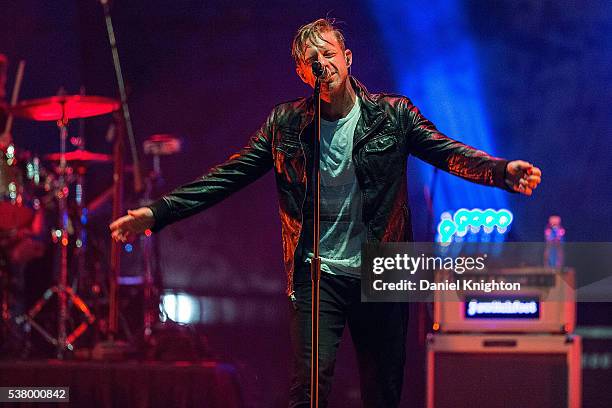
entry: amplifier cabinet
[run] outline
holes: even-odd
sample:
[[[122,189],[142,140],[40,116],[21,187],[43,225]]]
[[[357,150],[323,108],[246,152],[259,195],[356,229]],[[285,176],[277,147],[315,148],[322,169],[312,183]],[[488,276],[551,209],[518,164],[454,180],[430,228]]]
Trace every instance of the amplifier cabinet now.
[[[581,384],[581,342],[579,336],[524,334],[526,335],[506,335],[444,334],[439,333],[428,336],[427,357],[427,408],[474,408],[478,407],[497,408],[580,408]]]
[[[575,332],[579,333],[582,339],[582,383],[583,399],[582,397],[583,408],[612,408],[612,326],[578,326]],[[600,308],[603,304],[598,303],[589,305],[594,309]]]

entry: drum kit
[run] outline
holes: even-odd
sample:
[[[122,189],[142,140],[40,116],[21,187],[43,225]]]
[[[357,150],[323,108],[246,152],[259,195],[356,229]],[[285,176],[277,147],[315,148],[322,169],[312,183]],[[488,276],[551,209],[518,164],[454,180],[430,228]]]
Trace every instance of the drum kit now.
[[[36,230],[35,223],[42,217],[44,206],[54,203],[58,215],[57,220],[49,224],[56,226],[50,230],[54,245],[59,246],[59,264],[56,282],[25,314],[13,316],[10,309],[11,297],[9,281],[10,265],[14,260],[6,254],[2,269],[3,282],[2,289],[2,321],[3,331],[15,323],[29,326],[38,332],[56,348],[58,357],[62,359],[64,352],[73,350],[73,343],[95,319],[88,306],[75,292],[69,284],[69,247],[76,250],[71,259],[83,255],[85,240],[83,236],[86,222],[86,211],[82,201],[84,180],[86,169],[93,164],[110,163],[114,160],[110,155],[87,151],[81,145],[77,150],[68,152],[66,148],[68,136],[68,124],[71,120],[88,118],[111,113],[119,109],[120,103],[113,99],[99,96],[65,95],[39,99],[25,100],[10,106],[0,106],[9,116],[36,121],[51,121],[57,124],[60,146],[59,152],[48,154],[41,159],[26,152],[20,152],[10,140],[4,145],[0,142],[0,253],[10,254],[23,235],[23,231]],[[55,296],[57,297],[57,328],[55,336],[35,319],[45,304]],[[69,309],[72,305],[83,315],[80,324],[68,332]]]
[[[79,95],[63,95],[17,102],[25,65],[25,60],[19,62],[10,103],[4,104],[8,59],[0,52],[0,118],[7,116],[4,132],[0,133],[0,278],[0,295],[2,299],[0,325],[0,350],[9,330],[15,323],[35,329],[44,339],[55,347],[58,358],[63,359],[65,353],[74,349],[73,342],[96,320],[87,305],[68,283],[69,269],[74,270],[77,280],[84,268],[87,209],[98,207],[112,196],[112,219],[118,218],[123,212],[123,178],[128,169],[123,162],[125,140],[129,143],[134,194],[142,197],[138,205],[147,205],[155,188],[162,185],[160,157],[180,152],[180,140],[173,135],[153,135],[144,144],[144,151],[153,158],[153,169],[144,182],[141,177],[138,151],[129,112],[126,90],[111,15],[111,8],[108,0],[101,0],[118,89],[119,100],[99,96]],[[51,231],[52,240],[60,252],[56,283],[24,314],[11,313],[9,286],[11,264],[17,263],[7,255],[24,241],[23,236],[45,232],[44,218],[57,218]],[[113,156],[84,150],[84,141],[74,144],[78,150],[67,152],[68,124],[70,120],[81,120],[114,112],[117,135],[114,139]],[[42,160],[25,152],[19,152],[9,138],[13,117],[40,122],[50,121],[57,124],[60,146],[59,152],[46,155]],[[105,340],[99,340],[93,349],[92,355],[113,356],[123,355],[123,342],[117,338],[119,321],[120,245],[114,241],[110,247],[110,259],[108,267],[108,320],[97,319],[99,327],[103,321],[107,323]],[[153,239],[147,234],[141,241],[143,260],[143,293],[144,313],[142,334],[145,344],[152,344],[151,330],[159,312],[159,282],[154,282],[154,259]],[[84,181],[87,168],[98,163],[113,163],[113,186],[85,206],[83,202]],[[39,323],[41,310],[53,297],[57,298],[57,328],[53,330]],[[82,314],[81,324],[69,324],[71,306]],[[44,216],[42,210],[52,207],[58,216]],[[92,285],[92,293],[100,286],[98,281]],[[69,247],[72,262],[68,265]]]

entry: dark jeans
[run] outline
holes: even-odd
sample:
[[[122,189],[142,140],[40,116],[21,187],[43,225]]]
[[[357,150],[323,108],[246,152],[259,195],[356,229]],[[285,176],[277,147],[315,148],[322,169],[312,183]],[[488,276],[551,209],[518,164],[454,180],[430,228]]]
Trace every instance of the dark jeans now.
[[[337,350],[347,322],[356,351],[358,362],[363,406],[367,408],[391,408],[399,406],[406,357],[405,352],[406,333],[408,316],[406,303],[360,303],[360,280],[346,277],[322,273],[320,284],[319,351],[319,407],[326,408],[331,386]],[[308,407],[310,395],[311,323],[311,282],[296,276],[295,293],[291,315],[291,334],[293,354],[293,373],[290,394],[289,408]]]

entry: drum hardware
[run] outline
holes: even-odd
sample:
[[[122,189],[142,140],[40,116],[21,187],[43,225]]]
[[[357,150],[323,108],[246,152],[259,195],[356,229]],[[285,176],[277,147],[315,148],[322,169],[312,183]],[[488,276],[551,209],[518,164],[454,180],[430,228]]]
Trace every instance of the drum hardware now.
[[[81,118],[87,118],[107,114],[112,112],[118,109],[119,105],[117,101],[111,98],[98,96],[82,95],[62,95],[57,96],[23,101],[9,108],[9,111],[14,115],[21,118],[37,121],[57,121],[60,132],[62,128],[67,131],[66,126],[69,120]]]
[[[67,127],[69,120],[96,116],[110,113],[118,109],[119,103],[113,99],[96,96],[72,95],[62,95],[53,97],[23,101],[10,108],[10,112],[16,116],[37,121],[56,121],[59,132],[60,142],[60,151],[57,157],[59,164],[56,194],[60,218],[58,223],[60,228],[55,231],[55,237],[60,247],[60,266],[58,284],[48,289],[40,300],[24,315],[20,317],[20,321],[26,321],[49,342],[55,346],[58,358],[64,358],[65,352],[74,350],[73,343],[95,319],[84,302],[74,292],[68,285],[68,254],[69,232],[72,228],[68,214],[68,205],[69,185],[67,177],[71,172],[68,163],[66,150],[67,134]],[[40,325],[34,319],[41,309],[55,294],[58,298],[58,318],[57,337],[55,338]],[[68,318],[68,299],[87,319],[79,325],[71,333],[67,333],[66,323]],[[77,189],[76,196],[77,204],[82,216],[82,172],[77,172]],[[84,153],[73,153],[69,158],[78,157],[83,160]],[[82,239],[79,235],[76,243],[78,248]]]
[[[18,162],[19,157],[15,153],[15,147],[11,141],[11,133],[13,121],[13,116],[4,102],[6,78],[8,61],[4,55],[0,53],[0,114],[8,113],[0,139],[0,146],[4,151],[0,150],[0,213],[4,215],[0,220],[0,288],[2,299],[1,306],[1,319],[3,344],[12,335],[16,334],[13,317],[10,309],[11,295],[10,291],[11,281],[8,248],[15,240],[19,229],[27,225],[32,221],[34,214],[32,210],[24,206],[23,193],[23,181]],[[18,100],[25,67],[25,61],[21,60],[18,65],[16,76],[11,97],[11,104],[14,105]]]
[[[153,172],[161,178],[160,161],[160,156],[172,155],[181,152],[181,142],[179,138],[171,134],[154,134],[144,141],[143,145],[144,153],[153,156]]]
[[[139,160],[127,99],[127,94],[120,61],[109,4],[108,0],[101,0],[109,42],[111,50],[121,103],[121,121],[119,114],[115,115],[117,131],[114,137],[114,144],[113,155],[114,159],[113,180],[113,203],[112,218],[117,219],[123,212],[122,204],[123,192],[124,166],[123,156],[124,152],[124,139],[128,140],[133,166],[133,170],[134,192],[141,193],[143,189]],[[120,275],[120,261],[121,251],[120,244],[114,240],[111,242],[109,288],[109,313],[108,317],[109,325],[108,336],[106,340],[97,343],[93,351],[94,358],[104,359],[124,357],[132,351],[129,344],[117,340],[119,318],[118,289],[118,279]]]
[[[20,158],[16,153],[15,147],[11,141],[10,134],[12,127],[14,114],[10,109],[3,131],[3,139],[8,136],[7,140],[2,140],[0,144],[3,144],[3,150],[0,154],[0,194],[3,198],[0,202],[0,212],[7,215],[0,219],[0,230],[9,230],[21,228],[27,225],[31,222],[34,213],[28,208],[24,206],[22,169],[18,168],[20,162]],[[15,105],[18,100],[22,82],[26,62],[22,59],[19,63],[11,97],[11,105]],[[3,65],[5,70],[6,64]]]
[[[25,67],[25,60],[21,60],[19,63],[16,75],[15,81],[11,98],[11,105],[16,105],[19,95]],[[9,114],[6,121],[5,126],[3,133],[6,134],[10,134],[12,127],[13,119],[13,115]],[[2,86],[2,92],[4,92],[4,88]]]
[[[60,138],[59,167],[56,174],[50,174],[49,179],[44,181],[45,191],[54,193],[53,203],[57,205],[59,216],[58,229],[54,231],[61,253],[60,271],[57,285],[47,290],[41,299],[23,318],[23,322],[35,323],[31,326],[57,348],[57,358],[63,358],[66,351],[73,348],[72,343],[86,328],[87,324],[79,326],[73,333],[66,333],[67,302],[71,301],[89,322],[93,318],[84,302],[67,286],[67,273],[68,244],[71,240],[70,233],[71,226],[68,214],[68,204],[69,186],[76,185],[77,190],[76,195],[83,190],[82,178],[83,174],[79,169],[95,162],[108,162],[107,157],[84,157],[82,151],[79,157],[72,160],[66,152],[67,126],[69,120],[86,118],[116,111],[121,107],[122,115],[118,113],[114,116],[119,130],[114,142],[113,201],[113,218],[117,218],[122,212],[122,197],[124,169],[123,164],[124,138],[129,144],[133,165],[134,189],[138,194],[143,189],[135,140],[127,102],[127,98],[110,12],[110,6],[107,1],[100,1],[103,8],[119,90],[121,103],[108,98],[79,95],[64,95],[27,101],[17,104],[13,102],[7,110],[8,114],[37,121],[57,121]],[[118,306],[117,279],[119,275],[120,244],[114,242],[111,247],[109,282],[109,324],[107,342],[98,343],[95,349],[100,349],[103,356],[119,354],[125,347],[117,340],[119,315]],[[33,319],[48,300],[57,295],[59,312],[56,338],[52,336]],[[80,216],[84,214],[85,208],[78,203]],[[77,168],[76,173],[70,173],[73,169],[68,163]]]
[[[91,165],[97,163],[108,163],[112,162],[112,155],[91,152],[84,149],[80,149],[65,153],[64,158],[66,162],[71,163],[76,166],[82,166]],[[45,159],[49,161],[55,161],[59,162],[61,159],[61,152],[53,153],[45,155]]]
[[[144,340],[145,344],[151,344],[151,337],[153,334],[153,327],[158,322],[160,299],[160,290],[156,283],[156,277],[159,282],[159,252],[157,246],[157,239],[148,231],[140,237],[140,243],[143,255],[144,278],[143,283],[144,325]],[[180,139],[173,135],[169,134],[156,134],[151,136],[143,143],[143,147],[145,154],[151,155],[153,160],[153,169],[145,180],[145,190],[142,198],[140,201],[140,206],[145,206],[151,204],[152,200],[152,194],[155,187],[160,188],[163,182],[160,160],[160,156],[166,156],[175,154],[180,152],[181,148],[181,144]]]
[[[14,145],[11,142],[4,151],[0,150],[0,213],[5,214],[0,219],[0,230],[4,231],[15,230],[28,226],[32,221],[34,214],[34,210],[36,206],[26,190],[25,186],[29,181],[40,182],[40,172],[38,166],[38,162],[30,162],[24,157],[19,155]]]

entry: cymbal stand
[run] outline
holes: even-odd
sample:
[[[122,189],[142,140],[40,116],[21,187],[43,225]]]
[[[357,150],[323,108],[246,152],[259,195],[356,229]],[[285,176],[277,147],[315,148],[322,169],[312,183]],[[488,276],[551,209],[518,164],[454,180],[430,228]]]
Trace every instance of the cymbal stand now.
[[[160,304],[161,282],[159,259],[159,242],[157,237],[148,230],[141,237],[141,247],[143,256],[144,278],[143,292],[144,302],[144,341],[147,345],[151,343],[152,330],[154,325],[159,322]],[[181,148],[180,139],[171,134],[157,134],[149,137],[143,144],[145,154],[152,156],[153,168],[146,180],[144,195],[140,201],[140,206],[146,206],[151,204],[154,191],[158,191],[164,183],[160,160],[161,156],[173,155],[180,152]]]
[[[85,258],[87,243],[87,233],[86,226],[88,219],[87,209],[84,205],[85,182],[85,178],[87,167],[82,163],[76,165],[75,194],[75,201],[77,209],[75,235],[76,236],[75,247],[73,253],[76,258],[76,270],[77,288],[85,273]],[[71,143],[80,151],[85,150],[85,118],[80,118],[78,122],[78,137],[76,143]],[[85,87],[81,86],[80,91],[80,95],[86,95]]]
[[[72,280],[72,289],[78,292],[81,287],[82,289],[83,280],[86,274],[86,267],[87,233],[88,212],[84,204],[86,166],[82,164],[78,164],[73,168],[75,173],[74,184],[74,201],[76,210],[72,224],[75,238],[74,245],[72,252],[73,265],[72,269],[74,273]]]
[[[143,315],[144,325],[144,341],[146,345],[150,342],[152,333],[153,326],[159,319],[155,316],[159,314],[159,292],[155,282],[155,270],[157,266],[156,238],[152,235],[149,229],[140,237],[140,241],[143,257],[144,276],[143,287],[143,299],[144,311]],[[159,155],[154,155],[154,168],[145,181],[145,188],[143,196],[140,202],[141,207],[151,204],[151,198],[153,187],[161,178],[161,174],[159,166]]]
[[[58,359],[63,359],[66,351],[74,351],[73,343],[95,319],[82,299],[75,294],[72,288],[68,286],[68,255],[69,233],[68,196],[69,190],[66,180],[66,145],[68,120],[65,113],[65,105],[62,103],[62,118],[56,122],[60,133],[60,149],[59,188],[56,195],[58,202],[61,229],[54,232],[60,246],[60,260],[58,284],[48,289],[43,295],[23,318],[49,342],[55,346]],[[58,295],[58,314],[57,337],[53,337],[33,319],[54,294]],[[87,318],[68,335],[66,325],[68,317],[68,298]]]

